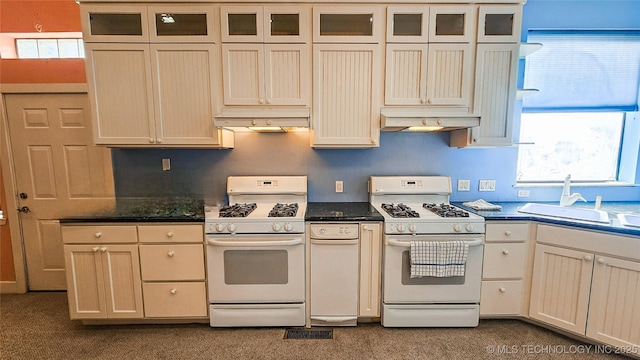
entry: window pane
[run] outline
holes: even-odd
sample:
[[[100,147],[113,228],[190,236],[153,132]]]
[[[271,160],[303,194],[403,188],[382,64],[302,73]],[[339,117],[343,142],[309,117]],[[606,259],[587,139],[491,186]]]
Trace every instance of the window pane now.
[[[573,181],[603,181],[616,180],[624,113],[594,113],[527,113],[522,115],[520,138],[520,143],[535,143],[531,145],[523,145],[519,146],[517,182],[533,181],[563,181],[567,174],[571,174]]]
[[[34,39],[16,39],[16,45],[18,58],[38,58],[38,50],[37,41]]]
[[[78,47],[78,43],[77,39],[58,39],[59,53],[59,58],[79,58]]]
[[[59,58],[58,51],[58,45],[56,39],[38,39],[38,54],[40,58]]]
[[[77,39],[78,43],[79,53],[79,57],[81,58],[85,58],[85,54],[83,40],[81,39]]]

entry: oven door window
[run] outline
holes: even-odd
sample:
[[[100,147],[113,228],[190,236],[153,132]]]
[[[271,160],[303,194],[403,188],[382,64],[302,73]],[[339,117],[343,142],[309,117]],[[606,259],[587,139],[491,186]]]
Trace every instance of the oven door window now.
[[[447,277],[430,277],[430,276],[418,278],[411,278],[410,263],[410,251],[402,251],[402,277],[401,279],[402,285],[461,285],[465,283],[465,276]],[[468,268],[468,266],[465,266],[465,275]]]
[[[268,284],[288,284],[288,266],[289,262],[287,250],[226,250],[224,253],[224,280],[226,285],[245,285]]]

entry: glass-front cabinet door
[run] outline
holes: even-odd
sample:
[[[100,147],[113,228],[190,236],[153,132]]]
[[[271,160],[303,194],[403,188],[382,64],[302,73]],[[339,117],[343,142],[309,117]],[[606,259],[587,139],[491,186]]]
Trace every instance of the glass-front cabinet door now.
[[[302,43],[306,42],[308,32],[305,27],[308,22],[308,8],[301,6],[221,6],[222,41],[227,43],[240,42]]]
[[[147,11],[146,6],[126,6],[98,4],[81,5],[81,23],[83,31],[83,37],[85,42],[148,42],[149,38],[147,19]]]
[[[479,7],[478,26],[478,36],[477,41],[481,43],[485,42],[516,43],[520,41],[522,14],[522,7],[519,5],[483,5]]]
[[[314,6],[313,11],[313,41],[317,43],[379,43],[381,39],[382,21],[383,8],[373,5],[365,7],[345,6]]]
[[[308,29],[310,8],[303,6],[265,6],[264,11],[265,26],[264,33],[264,42],[271,43],[306,43],[308,40]]]
[[[387,9],[387,33],[386,38],[388,43],[428,43],[428,30],[429,10],[429,6],[389,6]]]
[[[476,15],[477,7],[473,5],[439,5],[430,7],[429,32],[429,42],[462,43],[467,43],[473,41],[475,37],[476,25]]]
[[[215,42],[214,8],[212,6],[188,5],[155,5],[148,7],[148,21],[151,26],[150,37],[151,42]]]
[[[221,6],[220,11],[221,15],[222,37],[222,42],[263,42],[263,6]]]

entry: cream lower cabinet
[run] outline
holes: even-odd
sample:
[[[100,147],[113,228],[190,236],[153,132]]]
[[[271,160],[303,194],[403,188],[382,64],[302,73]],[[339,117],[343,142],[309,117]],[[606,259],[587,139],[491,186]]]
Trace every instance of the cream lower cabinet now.
[[[63,226],[61,228],[64,245],[68,300],[71,319],[120,319],[143,318],[142,292],[138,251],[135,226]]]
[[[480,308],[480,315],[484,317],[518,316],[523,314],[523,307],[525,275],[529,242],[529,223],[501,222],[486,222],[486,230]]]
[[[364,148],[379,147],[380,127],[380,112],[379,101],[381,97],[382,52],[380,44],[313,44],[313,82],[314,86],[312,130],[311,142],[313,147],[340,148]]]
[[[233,136],[228,132],[214,127],[212,119],[217,110],[215,100],[216,52],[214,44],[137,44],[115,43],[86,43],[86,60],[87,78],[94,122],[94,141],[99,145],[144,146],[178,146],[233,147]]]
[[[381,264],[382,250],[381,223],[360,223],[360,265],[359,298],[358,317],[380,317],[381,287]]]
[[[640,258],[640,239],[543,225],[539,225],[537,238],[540,243],[536,244],[529,313],[530,317],[565,330],[588,337],[613,346],[631,346],[637,350],[640,345]],[[632,256],[634,260],[621,259],[617,257]]]

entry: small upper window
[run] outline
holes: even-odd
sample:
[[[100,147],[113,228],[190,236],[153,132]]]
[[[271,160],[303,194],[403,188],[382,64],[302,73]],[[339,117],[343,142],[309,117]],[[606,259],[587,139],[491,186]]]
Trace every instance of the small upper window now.
[[[71,38],[49,39],[45,38],[31,39],[20,38],[15,40],[16,44],[17,58],[28,59],[70,58],[85,58],[83,43],[82,39]]]

